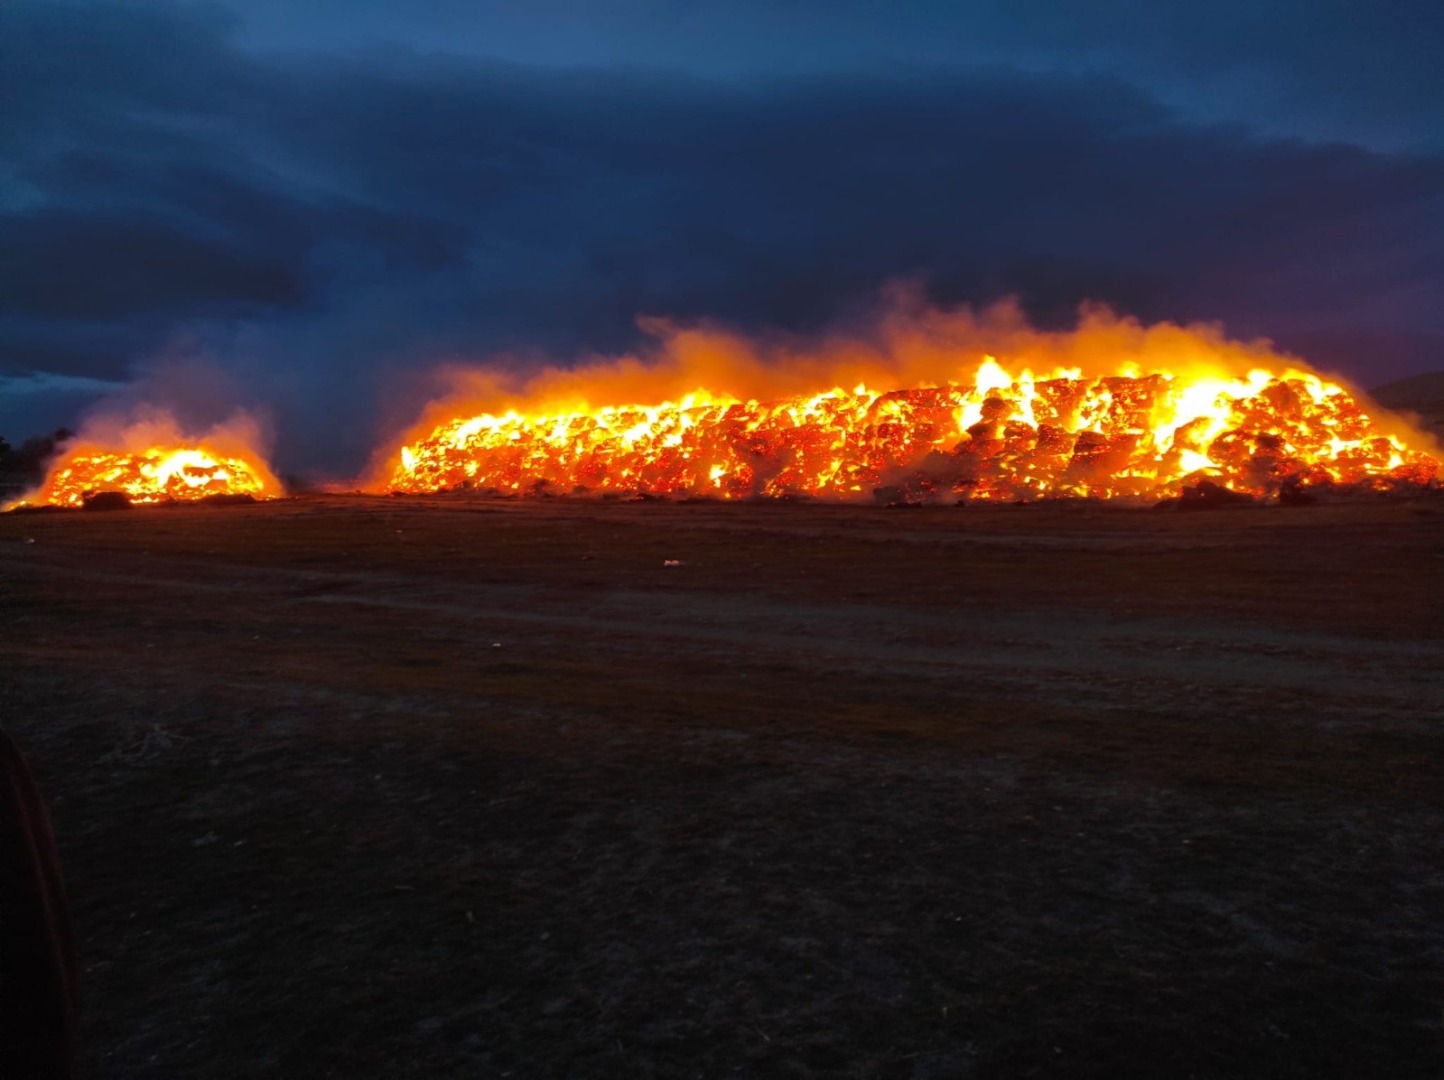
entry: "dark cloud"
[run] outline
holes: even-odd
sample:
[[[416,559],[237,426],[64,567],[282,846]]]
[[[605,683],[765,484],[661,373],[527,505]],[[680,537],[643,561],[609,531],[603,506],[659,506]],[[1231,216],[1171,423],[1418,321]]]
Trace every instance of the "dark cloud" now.
[[[12,269],[0,278],[0,313],[22,313],[54,318],[108,318],[165,311],[183,315],[298,303],[304,295],[284,249],[254,256],[218,240],[189,235],[166,221],[121,220],[101,212],[76,213],[51,210],[15,215],[4,224]]]
[[[283,466],[355,467],[375,440],[379,408],[410,409],[422,383],[413,373],[439,360],[538,350],[561,356],[633,345],[642,312],[802,330],[858,314],[890,279],[921,279],[941,302],[982,301],[1013,293],[1044,321],[1066,319],[1082,299],[1103,300],[1144,318],[1222,319],[1234,333],[1309,342],[1366,383],[1406,372],[1444,336],[1437,298],[1444,286],[1444,159],[1258,139],[1238,128],[1194,127],[1131,87],[1103,78],[1053,74],[809,75],[718,83],[647,71],[549,71],[393,52],[356,57],[249,53],[234,43],[234,24],[204,11],[18,4],[7,18],[31,45],[6,66],[5,95],[24,122],[5,130],[0,371],[110,376],[190,354],[221,365],[277,416]]]
[[[1435,0],[1223,0],[1198,3],[1158,0],[800,0],[536,0],[521,4],[478,4],[471,0],[414,0],[404,5],[379,0],[231,0],[247,41],[273,48],[352,48],[378,42],[401,43],[420,50],[509,59],[553,67],[621,64],[687,71],[712,77],[745,78],[764,73],[820,73],[899,67],[954,71],[990,67],[1043,73],[1108,74],[1168,102],[1193,119],[1242,123],[1269,134],[1356,142],[1379,149],[1444,148],[1444,7]]]

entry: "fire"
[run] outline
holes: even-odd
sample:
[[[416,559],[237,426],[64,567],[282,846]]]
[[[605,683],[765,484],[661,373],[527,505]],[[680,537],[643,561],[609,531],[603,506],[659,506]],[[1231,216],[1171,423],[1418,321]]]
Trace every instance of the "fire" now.
[[[115,491],[136,504],[189,501],[220,495],[263,498],[279,496],[282,488],[258,454],[249,447],[255,435],[248,422],[236,422],[211,430],[204,439],[190,440],[179,434],[172,420],[160,413],[107,438],[87,439],[68,447],[51,469],[40,489],[20,504],[79,507],[96,494]]]
[[[102,492],[122,492],[133,504],[193,500],[212,495],[246,495],[264,497],[276,494],[274,481],[269,481],[264,467],[239,457],[218,454],[201,447],[151,447],[137,452],[117,452],[82,446],[67,453],[50,474],[32,502],[61,506],[81,506],[87,497]]]
[[[1268,354],[1269,366],[1245,366],[1242,361],[1261,357],[1200,331],[1152,328],[1096,315],[1069,340],[1029,331],[1021,354],[1078,356],[1080,339],[1089,368],[1055,366],[1040,374],[993,357],[952,356],[950,376],[899,387],[860,382],[768,397],[744,397],[719,389],[700,389],[653,403],[573,407],[516,407],[425,424],[395,455],[382,484],[387,490],[416,493],[469,487],[511,493],[643,493],[671,497],[809,497],[838,500],[879,495],[907,501],[953,500],[1010,501],[1063,497],[1154,500],[1206,479],[1240,493],[1268,498],[1285,491],[1341,486],[1383,489],[1431,484],[1439,464],[1401,429],[1385,430],[1343,386]],[[1097,345],[1127,345],[1122,362],[1099,361]],[[576,377],[605,384],[617,366]],[[1171,342],[1179,355],[1176,364],[1158,353]],[[892,362],[893,373],[919,365]]]

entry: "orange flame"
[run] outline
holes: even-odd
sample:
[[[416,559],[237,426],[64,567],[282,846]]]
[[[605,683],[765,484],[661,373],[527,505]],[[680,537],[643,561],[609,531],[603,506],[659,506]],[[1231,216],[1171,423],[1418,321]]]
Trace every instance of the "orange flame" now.
[[[1439,463],[1420,449],[1422,436],[1375,421],[1346,389],[1263,347],[1228,342],[1212,328],[1144,327],[1090,310],[1077,331],[1062,335],[1029,330],[1012,307],[975,317],[967,313],[913,315],[884,325],[881,343],[827,342],[819,353],[779,355],[712,331],[669,332],[661,359],[650,364],[630,359],[569,372],[548,371],[505,409],[451,416],[424,422],[390,459],[380,485],[390,491],[421,492],[466,487],[516,493],[545,490],[731,498],[758,496],[865,497],[882,488],[904,499],[1029,500],[1057,496],[1156,499],[1205,478],[1250,495],[1270,496],[1287,487],[1427,485]],[[591,404],[591,400],[650,383],[672,387],[702,369],[715,383],[651,404]],[[750,380],[776,390],[809,378],[816,390],[744,397],[733,388]],[[980,344],[1007,347],[1008,363],[975,351]],[[827,373],[865,376],[853,384],[821,380]],[[1026,365],[1035,360],[1055,361],[1042,375]]]
[[[131,503],[147,504],[175,501],[192,501],[216,495],[247,495],[261,499],[279,496],[283,489],[254,448],[255,428],[243,418],[213,429],[199,439],[189,439],[180,433],[171,417],[150,411],[144,419],[111,435],[91,435],[69,446],[51,468],[40,489],[17,505],[82,506],[88,498],[103,492],[121,492]]]

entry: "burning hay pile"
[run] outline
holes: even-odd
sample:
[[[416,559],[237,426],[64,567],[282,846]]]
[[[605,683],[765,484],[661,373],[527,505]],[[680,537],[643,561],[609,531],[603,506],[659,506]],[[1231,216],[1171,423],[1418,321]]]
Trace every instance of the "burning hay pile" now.
[[[196,437],[185,434],[168,414],[148,409],[137,422],[107,430],[93,430],[65,447],[38,490],[16,505],[106,508],[130,505],[278,497],[282,490],[257,448],[259,437],[251,421],[241,415]]]
[[[47,479],[38,500],[50,505],[81,506],[104,495],[120,494],[131,503],[154,503],[166,501],[190,501],[221,496],[263,496],[270,493],[264,468],[239,458],[216,454],[199,447],[153,447],[137,452],[121,452],[84,448],[68,453]]]
[[[702,390],[675,402],[574,412],[485,414],[443,423],[401,449],[387,488],[410,493],[469,487],[507,492],[643,493],[669,497],[804,497],[846,499],[875,494],[886,501],[1018,501],[1071,497],[1156,501],[1205,484],[1264,499],[1334,488],[1382,490],[1428,485],[1439,467],[1433,458],[1380,429],[1346,390],[1309,372],[1256,370],[1242,378],[1139,373],[1085,377],[1075,370],[1036,379],[1029,371],[1012,377],[989,357],[971,382],[880,392],[863,385],[770,401],[721,399]]]

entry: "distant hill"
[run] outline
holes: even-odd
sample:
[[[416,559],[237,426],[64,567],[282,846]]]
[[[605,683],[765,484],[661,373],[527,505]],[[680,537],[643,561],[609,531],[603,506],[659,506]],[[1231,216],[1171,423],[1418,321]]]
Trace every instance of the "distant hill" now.
[[[1405,414],[1413,414],[1419,418],[1422,426],[1444,445],[1444,370],[1409,377],[1386,384],[1369,391],[1371,397],[1386,408]]]

